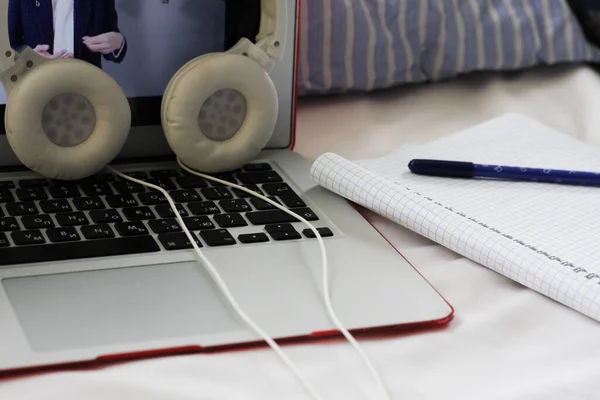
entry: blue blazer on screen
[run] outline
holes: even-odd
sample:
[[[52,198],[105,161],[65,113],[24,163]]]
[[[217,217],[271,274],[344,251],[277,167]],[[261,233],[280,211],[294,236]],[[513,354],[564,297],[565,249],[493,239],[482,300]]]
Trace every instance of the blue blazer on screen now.
[[[117,57],[112,53],[105,55],[89,50],[82,40],[83,36],[94,36],[109,32],[119,32],[117,13],[114,0],[74,0],[74,57],[84,60],[101,68],[102,57],[109,61],[121,63],[126,55],[127,47],[126,39],[123,47]],[[9,28],[9,37],[12,47],[17,50],[24,46],[34,48],[38,45],[50,45],[50,53],[54,52],[53,46],[54,40],[53,11],[52,0],[9,0],[8,24]]]

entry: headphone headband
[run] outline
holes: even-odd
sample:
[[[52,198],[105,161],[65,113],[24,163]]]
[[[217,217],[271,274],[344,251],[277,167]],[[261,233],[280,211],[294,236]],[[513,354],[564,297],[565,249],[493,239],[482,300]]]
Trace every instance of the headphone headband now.
[[[11,47],[9,35],[8,16],[9,0],[0,0],[0,70],[0,74],[3,74],[12,68],[15,63],[15,50]]]

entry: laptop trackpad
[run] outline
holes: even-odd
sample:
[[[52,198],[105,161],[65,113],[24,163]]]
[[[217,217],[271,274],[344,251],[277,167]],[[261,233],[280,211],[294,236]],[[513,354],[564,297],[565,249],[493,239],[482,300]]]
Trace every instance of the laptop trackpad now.
[[[224,332],[239,331],[242,327],[212,281],[195,261],[172,264],[116,269],[7,279],[2,282],[33,350],[43,352],[102,346]]]

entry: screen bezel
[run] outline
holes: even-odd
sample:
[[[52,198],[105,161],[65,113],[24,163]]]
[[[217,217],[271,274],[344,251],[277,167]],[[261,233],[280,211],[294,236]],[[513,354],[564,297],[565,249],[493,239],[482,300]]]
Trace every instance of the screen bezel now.
[[[279,116],[273,136],[265,149],[288,149],[292,146],[295,117],[297,34],[298,0],[282,0],[287,2],[287,43],[284,58],[278,63],[270,74],[276,88],[279,99]],[[164,136],[160,119],[160,107],[163,96],[129,98],[129,102],[132,109],[132,126],[128,140],[115,162],[148,162],[154,160],[175,157]],[[225,48],[231,48],[241,37],[255,38],[260,24],[260,0],[226,0],[226,27]],[[25,169],[12,151],[4,133],[4,124],[0,124],[0,172]],[[4,115],[5,105],[0,105],[0,116]]]

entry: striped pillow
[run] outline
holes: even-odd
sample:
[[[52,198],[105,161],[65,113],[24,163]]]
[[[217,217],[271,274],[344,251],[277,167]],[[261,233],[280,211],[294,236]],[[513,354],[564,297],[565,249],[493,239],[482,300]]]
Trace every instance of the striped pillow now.
[[[301,38],[299,66],[299,85],[301,94],[331,93],[350,91],[366,91],[409,83],[435,81],[474,71],[489,70],[514,70],[542,64],[569,63],[600,60],[600,50],[587,42],[577,20],[564,0],[302,0],[301,19]]]

